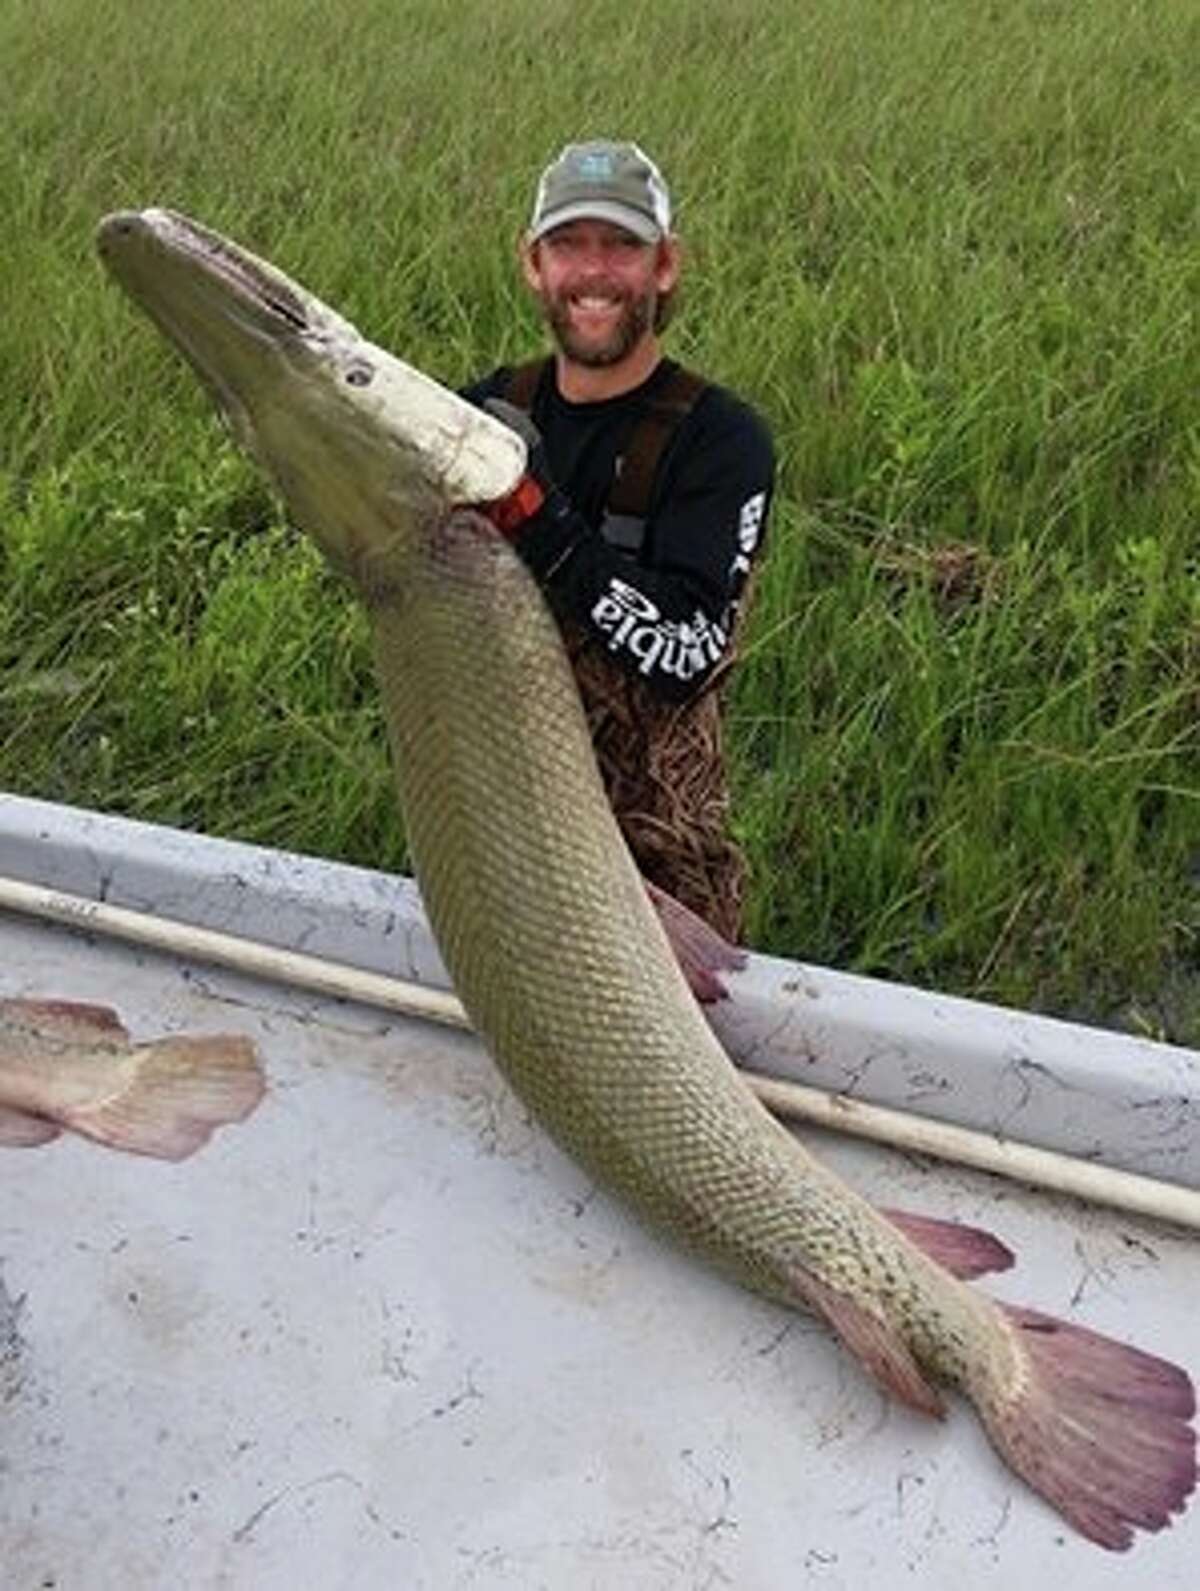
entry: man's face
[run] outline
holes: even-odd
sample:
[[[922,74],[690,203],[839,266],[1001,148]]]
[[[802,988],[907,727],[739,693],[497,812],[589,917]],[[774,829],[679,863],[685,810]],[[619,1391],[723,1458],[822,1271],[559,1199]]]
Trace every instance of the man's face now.
[[[658,297],[672,288],[678,277],[678,248],[672,239],[648,245],[626,230],[605,221],[579,220],[554,229],[521,251],[526,280],[540,300],[545,315],[565,356],[582,365],[597,368],[619,364],[653,329]]]

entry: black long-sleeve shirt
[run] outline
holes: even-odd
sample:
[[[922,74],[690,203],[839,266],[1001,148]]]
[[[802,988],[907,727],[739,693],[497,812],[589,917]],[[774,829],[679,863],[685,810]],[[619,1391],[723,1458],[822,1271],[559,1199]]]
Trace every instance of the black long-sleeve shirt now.
[[[756,413],[724,387],[709,385],[676,429],[656,473],[641,548],[632,553],[613,545],[600,533],[614,476],[645,400],[662,388],[674,367],[664,359],[642,386],[612,399],[574,404],[561,396],[551,373],[542,378],[530,413],[542,436],[548,470],[559,489],[517,535],[516,548],[542,585],[556,614],[573,621],[610,650],[614,660],[667,700],[684,701],[698,690],[727,653],[746,580],[761,546],[773,488],[774,464],[770,434]],[[503,366],[463,392],[475,404],[506,395],[511,370]]]

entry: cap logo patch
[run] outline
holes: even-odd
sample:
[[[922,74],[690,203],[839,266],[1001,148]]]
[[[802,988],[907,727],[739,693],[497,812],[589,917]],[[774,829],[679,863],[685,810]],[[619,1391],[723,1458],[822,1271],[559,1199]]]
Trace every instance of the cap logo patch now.
[[[592,152],[582,156],[579,161],[579,174],[585,181],[604,182],[611,180],[614,175],[614,163],[608,152]]]

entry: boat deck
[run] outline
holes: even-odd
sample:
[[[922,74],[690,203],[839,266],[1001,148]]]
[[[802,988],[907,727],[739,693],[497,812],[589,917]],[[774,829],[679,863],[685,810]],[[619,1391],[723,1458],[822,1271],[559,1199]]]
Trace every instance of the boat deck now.
[[[361,1588],[665,1591],[918,1584],[924,1588],[1154,1585],[1157,1591],[1191,1591],[1200,1541],[1200,1506],[1122,1559],[1084,1543],[998,1463],[965,1404],[937,1425],[887,1402],[817,1325],[742,1293],[645,1233],[543,1138],[470,1036],[6,913],[0,916],[0,995],[46,995],[111,1003],[138,1039],[173,1031],[243,1031],[258,1043],[270,1088],[258,1111],[179,1166],[122,1155],[69,1136],[40,1149],[0,1151],[0,1585],[19,1591],[144,1587]],[[930,1161],[806,1131],[801,1135],[859,1188],[881,1201],[988,1226],[1016,1251],[1019,1263],[990,1290],[1145,1346],[1199,1373],[1200,1243],[1173,1229]],[[259,877],[247,878],[247,850],[207,840],[204,864],[225,857],[205,888],[211,913],[233,920],[249,897],[296,943],[313,941],[286,916],[302,860],[258,852]],[[345,871],[370,911],[408,902],[407,885]],[[82,883],[49,865],[67,854],[48,829],[36,871],[65,887]]]

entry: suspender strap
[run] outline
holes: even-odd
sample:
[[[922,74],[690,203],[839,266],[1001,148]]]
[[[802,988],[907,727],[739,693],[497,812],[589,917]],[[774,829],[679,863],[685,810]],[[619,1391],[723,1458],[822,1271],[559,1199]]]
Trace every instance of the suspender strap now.
[[[673,366],[655,397],[644,400],[610,489],[602,532],[607,540],[627,551],[638,552],[644,539],[644,528],[656,476],[669,442],[708,385],[703,378],[681,366]],[[527,412],[531,411],[541,380],[554,364],[552,355],[517,366],[510,371],[504,396],[514,406]]]
[[[665,451],[675,433],[708,385],[702,378],[681,366],[675,366],[661,390],[644,403],[610,491],[607,507],[609,514],[618,518],[645,518],[648,512],[654,481]]]
[[[553,357],[538,359],[521,365],[512,370],[509,375],[507,389],[504,395],[507,401],[527,413],[531,411],[538,388],[544,372],[553,364]]]

